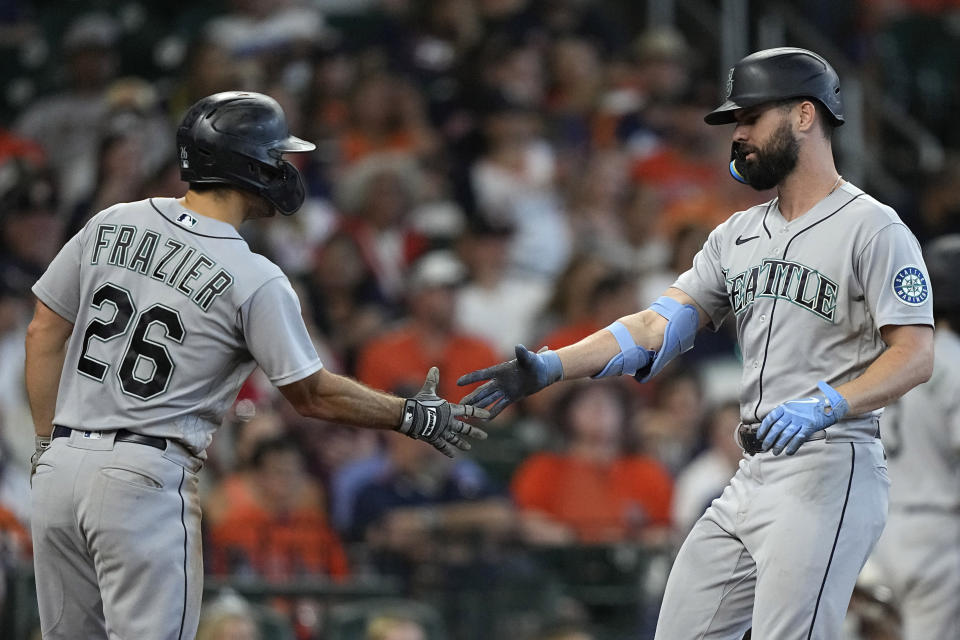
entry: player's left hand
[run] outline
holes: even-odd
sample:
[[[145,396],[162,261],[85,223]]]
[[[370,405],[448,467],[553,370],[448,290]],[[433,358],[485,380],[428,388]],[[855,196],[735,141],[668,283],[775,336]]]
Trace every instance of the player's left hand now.
[[[38,467],[40,458],[49,447],[52,441],[51,436],[35,436],[35,451],[31,458],[30,484],[32,488],[32,479]]]
[[[490,417],[488,410],[468,405],[452,404],[436,395],[436,390],[439,379],[439,369],[433,366],[429,371],[423,386],[415,396],[405,400],[402,423],[396,429],[411,438],[424,440],[449,457],[454,457],[455,448],[466,451],[472,446],[465,438],[470,437],[482,440],[487,438],[487,433],[481,429],[459,419],[468,417],[486,419]]]
[[[762,450],[767,451],[772,448],[775,456],[783,452],[792,456],[806,440],[815,432],[826,428],[834,424],[845,416],[849,409],[847,401],[835,390],[825,382],[819,381],[818,388],[824,393],[824,397],[811,397],[789,401],[778,406],[766,416],[757,432],[757,439],[762,440]]]

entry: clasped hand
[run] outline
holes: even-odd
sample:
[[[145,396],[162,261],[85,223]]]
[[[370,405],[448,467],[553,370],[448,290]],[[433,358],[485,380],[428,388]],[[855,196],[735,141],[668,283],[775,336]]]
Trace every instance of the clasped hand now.
[[[772,448],[775,456],[783,452],[792,456],[811,435],[834,424],[844,417],[849,409],[847,401],[833,388],[822,381],[817,384],[825,397],[810,397],[786,402],[773,409],[763,420],[757,432],[757,439],[762,440],[762,450],[767,451]]]
[[[537,353],[531,352],[522,345],[515,346],[516,358],[512,360],[467,374],[458,379],[457,384],[461,386],[484,380],[488,381],[460,400],[465,406],[488,407],[490,419],[497,416],[505,407],[519,399],[532,394],[561,379],[563,374],[562,365],[558,356],[552,351],[544,349]]]
[[[470,437],[482,440],[487,438],[487,433],[481,429],[463,421],[459,418],[470,418],[487,419],[491,417],[489,412],[482,408],[460,404],[452,404],[436,395],[436,390],[439,379],[439,370],[433,366],[429,371],[423,386],[416,395],[405,400],[402,421],[397,430],[414,439],[424,440],[449,457],[454,457],[455,448],[465,451],[471,449],[471,443],[464,438]]]

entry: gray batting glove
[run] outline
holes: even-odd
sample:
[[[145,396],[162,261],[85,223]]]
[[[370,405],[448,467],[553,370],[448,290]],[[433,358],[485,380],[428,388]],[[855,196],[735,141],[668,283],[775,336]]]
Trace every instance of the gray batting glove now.
[[[52,441],[52,436],[35,436],[35,451],[31,458],[30,484],[32,488],[32,479],[36,471],[41,456],[49,447]]]
[[[452,404],[436,395],[436,389],[439,379],[439,369],[433,366],[429,371],[423,386],[415,396],[405,400],[402,423],[396,429],[414,439],[424,440],[449,457],[454,457],[455,448],[466,451],[472,446],[465,438],[470,437],[482,440],[487,438],[487,433],[481,429],[457,419],[463,417],[489,419],[490,415],[485,409],[459,404]]]

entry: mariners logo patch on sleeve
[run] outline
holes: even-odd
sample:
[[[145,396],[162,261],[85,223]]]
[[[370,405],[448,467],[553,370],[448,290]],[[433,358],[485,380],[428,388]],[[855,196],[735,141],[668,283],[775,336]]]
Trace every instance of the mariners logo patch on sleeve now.
[[[904,303],[911,306],[918,306],[924,303],[929,296],[929,287],[922,271],[916,266],[910,265],[901,268],[895,275],[892,280],[892,289],[896,296]]]

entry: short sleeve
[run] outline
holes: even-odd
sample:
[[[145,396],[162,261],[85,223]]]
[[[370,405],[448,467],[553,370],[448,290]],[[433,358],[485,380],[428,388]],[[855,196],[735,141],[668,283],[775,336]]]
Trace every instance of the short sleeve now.
[[[923,324],[933,326],[932,297],[926,268],[919,243],[906,226],[901,223],[891,223],[877,232],[860,253],[855,266],[858,278],[862,285],[867,304],[878,328],[888,325]]]
[[[67,242],[51,263],[43,275],[31,289],[38,299],[57,314],[70,322],[75,323],[79,311],[81,287],[81,278],[82,230]]]
[[[257,363],[275,386],[282,386],[296,382],[321,369],[322,364],[303,322],[299,300],[286,277],[277,277],[264,284],[240,307],[240,320],[248,349]]]
[[[721,263],[720,244],[723,224],[712,231],[701,249],[694,258],[692,268],[680,275],[672,286],[682,291],[691,297],[708,315],[714,331],[720,326],[728,314],[730,309],[724,274]]]

